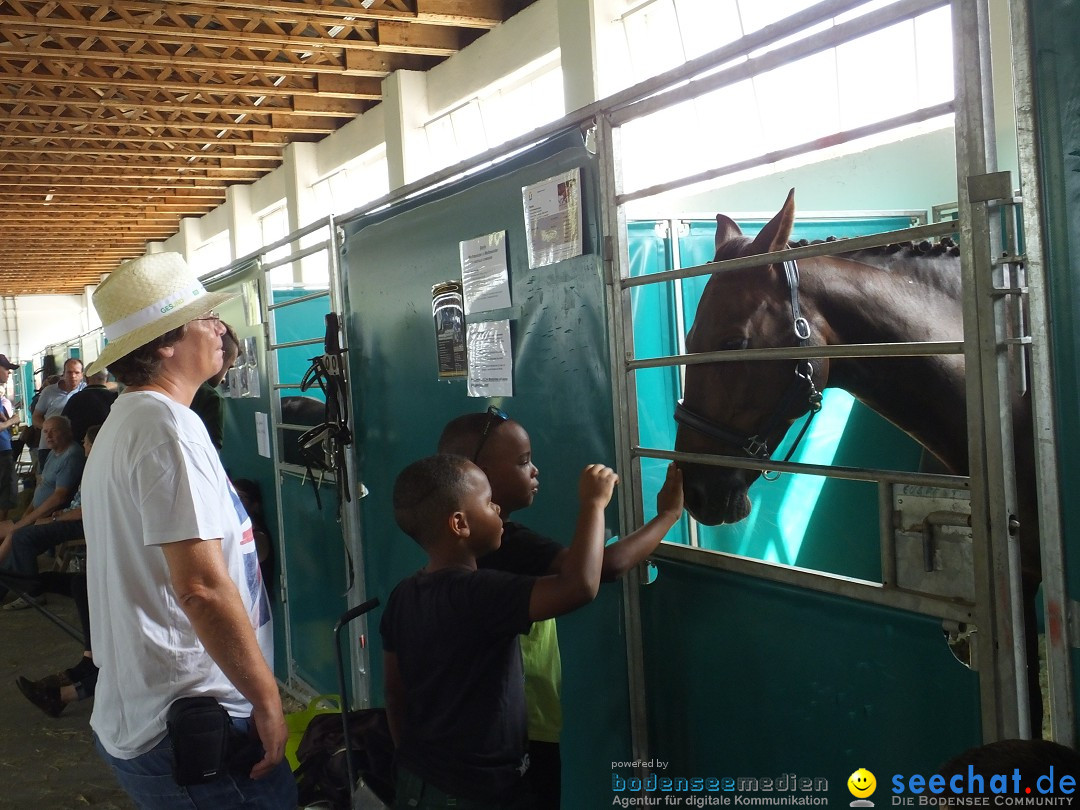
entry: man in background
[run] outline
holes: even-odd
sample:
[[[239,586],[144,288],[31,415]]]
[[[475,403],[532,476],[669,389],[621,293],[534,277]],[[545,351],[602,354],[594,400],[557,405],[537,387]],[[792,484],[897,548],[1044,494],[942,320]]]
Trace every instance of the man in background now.
[[[65,404],[71,396],[85,387],[82,361],[76,358],[68,358],[64,363],[62,375],[57,383],[42,388],[32,412],[32,425],[41,430],[49,417],[61,415]],[[38,455],[39,469],[43,469],[50,451],[43,430],[38,445]]]

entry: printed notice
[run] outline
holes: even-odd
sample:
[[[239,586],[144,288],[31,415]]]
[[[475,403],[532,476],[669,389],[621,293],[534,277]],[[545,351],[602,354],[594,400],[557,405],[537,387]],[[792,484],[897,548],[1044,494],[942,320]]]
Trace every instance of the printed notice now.
[[[568,172],[522,189],[530,268],[540,267],[580,255],[582,251],[580,169],[576,168]]]
[[[462,378],[466,376],[468,363],[466,349],[465,322],[462,299],[462,285],[460,281],[452,280],[434,285],[432,289],[432,314],[434,319],[438,372],[439,379]]]
[[[459,243],[463,285],[465,313],[469,314],[509,307],[511,303],[505,241],[506,231],[489,234]]]
[[[468,324],[467,331],[468,371],[467,392],[470,397],[481,397],[513,396],[512,376],[513,364],[509,319]]]
[[[257,447],[258,455],[268,458],[272,457],[271,456],[269,437],[269,431],[268,414],[263,412],[255,412]]]

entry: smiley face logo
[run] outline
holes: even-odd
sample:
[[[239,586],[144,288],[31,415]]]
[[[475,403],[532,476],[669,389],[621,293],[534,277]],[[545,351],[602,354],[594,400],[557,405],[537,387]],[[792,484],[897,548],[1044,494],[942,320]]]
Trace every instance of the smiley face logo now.
[[[864,768],[860,768],[852,773],[847,782],[848,788],[852,795],[860,799],[866,798],[873,794],[876,788],[876,778],[871,772]]]

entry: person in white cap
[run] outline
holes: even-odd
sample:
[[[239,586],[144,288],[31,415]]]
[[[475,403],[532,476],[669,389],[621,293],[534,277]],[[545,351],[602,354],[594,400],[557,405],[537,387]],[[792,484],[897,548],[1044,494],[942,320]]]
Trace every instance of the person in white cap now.
[[[221,367],[223,324],[213,309],[232,295],[206,291],[178,253],[151,254],[122,265],[104,280],[92,297],[109,342],[87,372],[106,366],[125,387],[101,429],[84,476],[83,516],[86,533],[88,592],[95,661],[100,670],[91,722],[98,748],[129,795],[143,808],[296,808],[296,787],[283,752],[288,734],[272,667],[272,624],[250,520],[228,479],[204,425],[188,407],[198,386]],[[175,700],[194,696],[214,697],[227,712],[246,756],[233,758],[214,781],[180,785],[173,776],[173,742],[165,718]]]

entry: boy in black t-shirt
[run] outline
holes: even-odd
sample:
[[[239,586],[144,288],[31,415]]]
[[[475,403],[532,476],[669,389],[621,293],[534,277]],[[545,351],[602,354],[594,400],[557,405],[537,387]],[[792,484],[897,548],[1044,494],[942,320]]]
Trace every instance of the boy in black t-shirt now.
[[[500,810],[513,807],[522,795],[522,777],[528,767],[522,668],[516,636],[529,630],[532,622],[564,614],[594,599],[600,581],[604,528],[603,513],[618,477],[610,468],[596,464],[585,467],[579,482],[580,511],[574,537],[559,574],[539,578],[477,568],[476,559],[499,548],[504,528],[486,476],[478,467],[463,457],[438,455],[411,464],[398,476],[393,493],[395,520],[426,552],[429,564],[394,588],[381,621],[387,713],[397,750],[398,776],[396,807],[423,808],[448,807]]]
[[[565,546],[509,519],[510,514],[532,505],[539,489],[539,471],[533,460],[530,437],[524,427],[498,408],[490,407],[484,412],[464,414],[448,422],[441,434],[438,447],[439,453],[452,453],[471,458],[486,474],[492,486],[492,500],[499,505],[504,523],[503,542],[499,549],[478,559],[478,567],[540,577],[561,571],[569,552]],[[521,637],[528,722],[530,767],[527,774],[528,788],[537,799],[537,810],[559,810],[561,799],[561,760],[559,740],[562,725],[561,702],[561,660],[554,621],[536,622],[527,636]],[[604,548],[601,571],[601,581],[615,581],[652,553],[683,512],[682,474],[672,463],[657,498],[657,516]]]

